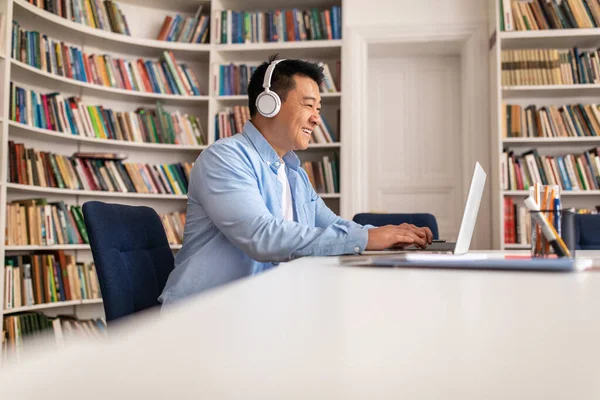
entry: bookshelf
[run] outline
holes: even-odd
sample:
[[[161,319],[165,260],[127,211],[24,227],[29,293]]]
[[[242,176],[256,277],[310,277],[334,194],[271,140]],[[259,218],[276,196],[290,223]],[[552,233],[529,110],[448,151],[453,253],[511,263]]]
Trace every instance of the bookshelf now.
[[[544,84],[528,85],[508,83],[502,69],[503,62],[518,60],[502,58],[509,52],[521,51],[520,57],[532,48],[541,52],[553,50],[567,52],[576,47],[582,52],[596,50],[600,43],[600,27],[579,28],[573,25],[570,29],[559,28],[555,29],[517,30],[516,25],[510,32],[502,29],[507,19],[505,6],[511,3],[511,12],[515,12],[513,0],[494,0],[489,2],[490,25],[491,121],[493,169],[491,178],[493,199],[493,237],[494,247],[502,249],[528,249],[528,245],[520,241],[514,243],[506,237],[507,230],[512,228],[505,222],[507,210],[504,201],[508,198],[519,206],[527,195],[527,190],[506,189],[503,173],[505,166],[503,159],[505,149],[517,156],[535,148],[542,159],[551,160],[541,168],[549,167],[545,171],[561,179],[559,159],[569,154],[578,156],[600,145],[600,131],[589,128],[596,136],[576,136],[564,135],[531,137],[528,124],[532,119],[518,120],[526,129],[517,129],[521,134],[511,138],[513,127],[509,122],[514,115],[502,105],[515,105],[525,109],[530,106],[535,106],[536,113],[542,109],[548,112],[549,124],[544,132],[559,131],[561,122],[567,127],[568,121],[578,117],[563,111],[565,107],[576,104],[597,106],[600,93],[600,81],[591,79],[586,83]],[[600,191],[591,186],[588,190],[562,190],[563,208],[593,209],[600,204]],[[516,5],[523,11],[525,6],[532,9],[538,5],[552,7],[551,3],[536,2]],[[514,63],[511,67],[531,74],[532,63],[525,69],[523,64]],[[545,73],[543,67],[551,64],[540,64],[541,70],[533,70],[533,76],[538,79]],[[552,119],[551,106],[561,110],[561,119]],[[593,161],[589,165],[591,178],[597,177],[598,170]],[[572,75],[581,77],[581,69],[575,71]],[[552,64],[554,68],[564,67],[560,60],[558,65]],[[590,22],[598,26],[598,22],[591,17]],[[580,2],[575,0],[574,4],[578,7]],[[544,11],[544,16],[550,15]],[[524,111],[523,116],[529,115]]]
[[[30,4],[28,0],[0,0],[1,25],[0,34],[0,127],[2,131],[0,153],[2,160],[0,172],[0,257],[4,257],[61,251],[74,255],[76,262],[93,262],[89,244],[19,245],[6,245],[7,203],[17,200],[44,198],[49,202],[63,201],[68,205],[81,205],[86,201],[95,199],[125,204],[152,206],[161,216],[175,212],[185,212],[187,195],[79,190],[14,183],[9,180],[9,142],[22,143],[28,148],[69,156],[76,152],[124,153],[128,155],[127,162],[147,164],[167,164],[193,162],[201,152],[216,140],[215,116],[219,112],[238,105],[247,105],[247,95],[219,96],[211,84],[214,65],[234,63],[258,64],[277,52],[280,58],[299,58],[327,64],[338,83],[337,93],[322,93],[322,114],[328,121],[337,140],[329,143],[311,143],[308,149],[298,153],[302,161],[318,161],[327,156],[339,160],[343,137],[340,133],[341,96],[337,64],[341,59],[342,39],[328,39],[305,41],[237,44],[217,42],[213,30],[209,30],[209,43],[198,44],[162,41],[155,39],[166,15],[179,14],[190,18],[202,5],[202,14],[210,17],[210,28],[214,26],[216,13],[225,10],[248,10],[264,12],[269,10],[298,8],[323,10],[342,5],[340,1],[312,0],[308,2],[285,3],[278,0],[253,0],[241,2],[226,0],[199,1],[177,0],[166,2],[155,0],[125,0],[116,2],[128,20],[131,36],[91,27],[67,19]],[[104,106],[118,112],[133,112],[139,108],[154,109],[158,101],[167,113],[179,112],[197,117],[206,140],[204,144],[190,145],[143,142],[101,138],[62,132],[11,120],[11,82],[23,88],[40,94],[58,92],[66,99],[76,97],[89,106]],[[159,60],[164,51],[171,51],[178,64],[186,64],[195,74],[203,93],[195,96],[131,90],[97,84],[51,73],[11,57],[12,20],[25,30],[39,32],[90,54],[107,54],[114,58],[128,60]],[[102,299],[76,300],[38,304],[4,310],[4,269],[0,276],[0,332],[4,317],[32,311],[53,315],[67,311],[81,318],[95,318],[103,316]],[[339,213],[342,191],[321,193],[321,197],[334,211]],[[170,244],[174,252],[181,248],[181,244]]]

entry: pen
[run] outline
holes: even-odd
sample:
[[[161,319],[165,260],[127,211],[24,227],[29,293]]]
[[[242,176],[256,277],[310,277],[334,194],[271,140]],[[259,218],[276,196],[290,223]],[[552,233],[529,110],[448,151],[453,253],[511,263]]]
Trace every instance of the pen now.
[[[556,229],[559,236],[562,237],[560,218],[561,212],[561,208],[560,199],[558,193],[558,191],[555,192],[554,203],[554,224]]]
[[[557,233],[553,226],[546,219],[535,202],[535,200],[530,196],[525,201],[525,205],[531,212],[531,216],[535,221],[550,244],[558,256],[565,256],[570,257],[571,255],[569,250],[562,239]]]

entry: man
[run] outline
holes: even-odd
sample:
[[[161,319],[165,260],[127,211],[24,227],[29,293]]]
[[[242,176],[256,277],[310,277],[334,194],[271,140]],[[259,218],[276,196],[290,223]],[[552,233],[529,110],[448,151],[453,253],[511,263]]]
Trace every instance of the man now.
[[[248,89],[251,120],[245,124],[242,132],[232,137],[217,141],[200,155],[191,172],[188,194],[187,215],[183,245],[176,257],[176,265],[159,300],[166,305],[191,294],[269,269],[281,262],[304,256],[320,256],[359,253],[366,249],[375,250],[412,244],[424,247],[433,239],[429,229],[406,224],[376,228],[362,226],[336,216],[315,192],[294,151],[308,148],[312,130],[320,123],[321,100],[318,88],[323,78],[322,69],[315,64],[298,60],[274,61],[274,56],[257,68],[251,78]],[[267,90],[279,95],[280,111],[257,109],[256,99]],[[270,86],[263,84],[265,74],[272,63]],[[273,99],[263,99],[261,104],[271,108]]]

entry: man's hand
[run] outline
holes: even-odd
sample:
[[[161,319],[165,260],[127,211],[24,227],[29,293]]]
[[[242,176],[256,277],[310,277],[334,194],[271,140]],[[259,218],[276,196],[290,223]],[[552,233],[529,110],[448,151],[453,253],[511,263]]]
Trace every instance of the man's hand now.
[[[417,227],[411,224],[404,223],[400,225],[389,225],[377,228],[373,228],[368,231],[368,241],[366,250],[382,250],[394,247],[402,247],[413,244],[422,248],[432,243],[433,236],[431,230],[426,227]]]

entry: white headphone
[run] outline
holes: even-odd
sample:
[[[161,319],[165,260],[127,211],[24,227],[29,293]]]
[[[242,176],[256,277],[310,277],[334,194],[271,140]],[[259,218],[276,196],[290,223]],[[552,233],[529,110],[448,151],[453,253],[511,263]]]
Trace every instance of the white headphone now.
[[[265,73],[263,84],[264,91],[257,97],[255,104],[259,113],[266,118],[271,118],[277,115],[281,107],[281,100],[277,93],[270,90],[272,75],[276,65],[280,62],[286,59],[281,59],[272,61]]]

